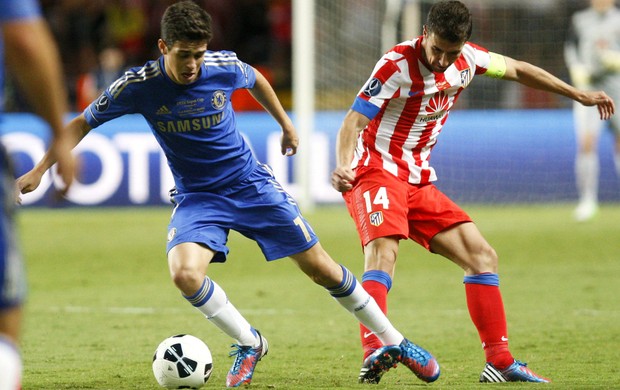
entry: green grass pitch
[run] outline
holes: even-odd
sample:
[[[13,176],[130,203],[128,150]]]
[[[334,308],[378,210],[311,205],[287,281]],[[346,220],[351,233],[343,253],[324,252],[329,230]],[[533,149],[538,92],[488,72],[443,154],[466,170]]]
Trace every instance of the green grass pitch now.
[[[170,210],[165,208],[96,209],[24,209],[19,213],[19,226],[29,279],[29,297],[25,312],[22,348],[25,367],[23,389],[158,389],[151,371],[151,356],[159,342],[172,334],[187,333],[200,337],[210,346],[214,359],[214,372],[205,388],[223,388],[232,360],[228,355],[231,341],[184,301],[169,279],[165,255],[166,228]],[[611,389],[620,386],[618,363],[620,347],[620,205],[604,205],[595,220],[580,225],[571,220],[572,205],[465,206],[500,257],[500,278],[507,314],[512,352],[536,371],[555,381],[544,388],[581,389]],[[288,259],[266,264],[256,244],[233,232],[229,241],[231,252],[227,265],[213,264],[208,274],[224,288],[232,302],[269,340],[270,352],[257,367],[251,389],[359,389],[366,386],[356,384],[361,361],[357,323],[322,288],[311,283]],[[441,389],[498,388],[532,388],[533,384],[478,385],[477,380],[485,361],[477,335],[466,309],[461,270],[446,260],[426,252],[410,241],[402,243],[394,284],[390,294],[389,315],[393,323],[408,337],[433,352],[441,364],[442,374],[438,381],[427,386],[402,366],[389,372],[375,389],[405,389],[426,386]],[[363,266],[361,250],[351,221],[343,206],[323,207],[305,215],[332,256],[360,277]]]

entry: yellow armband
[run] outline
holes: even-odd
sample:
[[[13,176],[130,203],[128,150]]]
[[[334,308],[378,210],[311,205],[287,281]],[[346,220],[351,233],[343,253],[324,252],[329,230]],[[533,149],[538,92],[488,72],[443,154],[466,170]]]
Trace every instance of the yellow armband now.
[[[486,72],[484,74],[489,77],[494,78],[503,78],[506,72],[506,62],[503,56],[497,53],[489,52],[490,58],[490,62]]]

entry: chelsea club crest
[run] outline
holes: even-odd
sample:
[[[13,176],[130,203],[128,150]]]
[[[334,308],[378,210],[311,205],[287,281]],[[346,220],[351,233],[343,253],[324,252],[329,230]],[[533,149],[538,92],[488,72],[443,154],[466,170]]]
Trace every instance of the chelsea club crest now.
[[[213,95],[211,101],[212,107],[217,110],[221,110],[224,106],[226,102],[226,95],[222,90],[218,90],[213,93]]]

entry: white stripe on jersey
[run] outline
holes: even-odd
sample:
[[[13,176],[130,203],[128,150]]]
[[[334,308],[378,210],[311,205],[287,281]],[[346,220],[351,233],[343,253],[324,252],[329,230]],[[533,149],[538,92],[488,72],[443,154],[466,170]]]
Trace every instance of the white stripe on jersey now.
[[[161,70],[159,66],[159,61],[154,61],[146,65],[136,71],[128,71],[124,73],[125,74],[111,84],[108,90],[111,96],[115,98],[120,94],[127,85],[136,82],[144,81],[153,77],[155,77],[161,74]]]

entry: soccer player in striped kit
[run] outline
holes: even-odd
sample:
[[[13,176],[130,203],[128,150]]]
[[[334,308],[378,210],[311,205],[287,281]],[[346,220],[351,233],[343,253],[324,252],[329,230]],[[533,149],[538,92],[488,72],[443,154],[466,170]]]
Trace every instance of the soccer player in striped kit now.
[[[164,13],[158,45],[161,56],[143,66],[130,69],[66,126],[81,140],[94,128],[123,115],[137,113],[144,117],[165,154],[177,187],[171,194],[174,207],[168,229],[167,255],[171,278],[186,300],[236,343],[231,354],[235,358],[226,380],[227,388],[250,384],[257,362],[268,353],[267,340],[242,315],[228,299],[223,289],[206,274],[210,262],[225,262],[229,251],[227,244],[229,230],[235,230],[258,243],[267,261],[288,257],[314,282],[324,287],[337,302],[373,331],[385,343],[409,357],[410,368],[425,381],[437,380],[440,372],[438,363],[428,352],[403,337],[348,269],[336,263],[323,248],[308,222],[303,218],[295,202],[280,186],[269,167],[258,161],[239,131],[230,99],[234,90],[244,88],[270,113],[282,130],[281,154],[291,155],[296,153],[298,138],[293,125],[266,79],[254,68],[238,59],[234,52],[206,50],[212,35],[211,17],[193,1],[181,1],[169,6]],[[32,192],[39,184],[42,176],[55,161],[48,152],[33,169],[17,180],[22,193]],[[383,356],[378,356],[370,365],[383,368]]]
[[[587,90],[597,90],[604,89],[617,101],[620,93],[620,10],[614,6],[614,0],[590,0],[590,7],[574,14],[571,20],[570,32],[565,45],[565,59],[574,85]],[[581,222],[586,221],[594,217],[598,209],[599,168],[598,145],[600,136],[605,124],[596,118],[597,113],[595,109],[574,102],[573,109],[577,146],[575,164],[576,183],[579,199],[574,215],[575,220]],[[620,117],[614,115],[609,122],[609,127],[615,140],[614,151],[614,162],[616,174],[620,176]]]
[[[472,17],[466,6],[458,1],[440,1],[431,7],[421,36],[394,46],[380,59],[346,115],[337,136],[337,166],[332,174],[332,186],[342,193],[350,214],[355,222],[363,248],[366,268],[362,278],[363,286],[387,312],[387,295],[392,283],[400,240],[410,238],[430,251],[443,256],[462,268],[468,309],[483,346],[487,362],[479,380],[483,382],[501,382],[512,381],[549,382],[513,357],[508,347],[508,333],[497,271],[498,257],[467,214],[435,187],[436,174],[430,163],[430,155],[450,111],[461,93],[477,75],[519,82],[527,86],[566,96],[586,106],[597,106],[601,119],[608,119],[615,111],[613,100],[605,92],[578,90],[536,66],[489,51],[468,41],[472,30]],[[406,362],[408,358],[399,356],[395,347],[382,345],[369,330],[361,325],[360,332],[364,353],[360,382],[377,383],[393,362]],[[384,361],[381,368],[375,362],[377,356],[396,357],[395,361]]]

